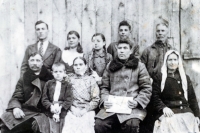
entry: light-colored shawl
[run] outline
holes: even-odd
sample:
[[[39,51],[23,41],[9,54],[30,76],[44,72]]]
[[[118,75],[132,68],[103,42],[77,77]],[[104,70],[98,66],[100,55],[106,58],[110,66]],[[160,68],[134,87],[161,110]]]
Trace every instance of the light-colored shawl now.
[[[182,82],[182,87],[184,92],[184,96],[186,99],[187,101],[188,99],[187,85],[187,81],[185,72],[183,67],[182,60],[180,55],[177,51],[173,50],[168,50],[170,51],[166,52],[164,59],[164,61],[163,65],[161,69],[162,76],[161,87],[161,92],[162,92],[165,86],[165,84],[167,76],[167,59],[170,54],[175,53],[177,55],[178,55],[179,58],[178,59],[179,63],[178,68]]]

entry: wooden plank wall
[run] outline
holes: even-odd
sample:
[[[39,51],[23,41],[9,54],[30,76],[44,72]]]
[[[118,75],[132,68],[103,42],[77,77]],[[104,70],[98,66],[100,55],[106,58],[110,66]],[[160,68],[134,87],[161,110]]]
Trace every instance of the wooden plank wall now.
[[[199,37],[200,33],[200,10],[200,1],[190,0],[192,1],[182,0],[181,3],[181,13],[180,17],[181,25],[181,53],[183,54],[188,53],[192,53],[193,56],[194,54],[195,53],[199,53],[200,49],[199,45],[200,39]],[[197,95],[197,99],[200,106],[200,103],[200,62],[199,57],[195,59],[192,59],[184,60],[184,64],[186,71],[187,75],[188,73],[190,77],[194,88]]]
[[[131,37],[140,47],[140,54],[148,46],[152,44],[155,40],[155,26],[158,21],[158,18],[163,18],[169,20],[170,28],[169,36],[173,45],[183,53],[188,43],[194,45],[193,49],[197,49],[199,40],[198,36],[199,32],[199,26],[200,22],[199,17],[199,2],[196,0],[191,0],[189,3],[188,0],[111,0],[19,0],[2,0],[2,3],[0,0],[0,15],[1,19],[0,32],[0,46],[1,44],[0,55],[2,59],[0,64],[1,68],[0,79],[0,104],[4,106],[0,106],[0,115],[4,111],[12,94],[19,76],[21,63],[24,55],[24,52],[27,46],[36,42],[37,40],[35,33],[34,25],[37,20],[42,20],[48,23],[49,27],[49,40],[63,50],[67,45],[67,33],[72,30],[78,31],[81,37],[80,41],[83,47],[84,52],[88,52],[92,49],[91,40],[92,35],[97,32],[105,34],[107,46],[112,42],[119,40],[118,33],[118,26],[121,20],[126,20],[132,25],[132,32]],[[196,93],[200,94],[198,89],[200,80],[194,77],[200,77],[199,72],[196,71],[196,67],[200,67],[200,62],[196,60],[185,61],[186,71],[191,74],[191,77]],[[192,67],[195,69],[190,69]]]

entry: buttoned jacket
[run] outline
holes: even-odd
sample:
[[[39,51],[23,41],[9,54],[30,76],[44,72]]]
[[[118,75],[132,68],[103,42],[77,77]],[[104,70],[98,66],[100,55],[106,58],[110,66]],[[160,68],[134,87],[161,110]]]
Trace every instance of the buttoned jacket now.
[[[42,58],[44,66],[49,70],[51,70],[53,64],[57,62],[60,62],[61,58],[61,52],[60,48],[59,48],[51,43],[49,41],[49,43],[45,52]],[[34,44],[28,46],[25,52],[25,53],[21,67],[21,76],[22,76],[24,72],[28,69],[28,59],[29,59],[31,54],[38,52],[38,42]]]
[[[161,87],[160,89],[162,79],[161,77],[154,80],[152,87],[153,87],[152,101],[154,106],[156,119],[157,118],[158,118],[163,114],[163,110],[165,107],[169,107],[175,114],[178,113],[184,113],[189,112],[193,113],[196,117],[199,117],[199,109],[198,104],[194,90],[190,79],[189,76],[186,76],[187,80],[188,88],[188,100],[186,100],[184,96],[184,92],[182,88],[182,81],[179,79],[178,79],[171,77],[167,77],[163,91],[161,93]]]
[[[105,108],[103,108],[103,102],[107,100],[109,95],[119,96],[128,97],[132,97],[133,99],[134,100],[138,102],[138,107],[137,107],[133,109],[132,110],[131,114],[127,115],[128,114],[117,114],[118,120],[119,118],[120,123],[122,123],[127,120],[133,118],[137,118],[141,120],[145,118],[146,114],[146,110],[145,109],[150,100],[150,99],[152,92],[152,87],[150,81],[150,77],[146,69],[145,65],[137,60],[138,66],[137,64],[136,68],[131,67],[127,68],[128,67],[124,65],[123,67],[116,71],[112,72],[109,68],[112,63],[113,66],[116,64],[113,64],[112,62],[108,64],[105,70],[102,78],[101,95],[100,107],[101,109],[99,113],[98,113],[96,117],[101,119],[105,119],[110,116],[114,115],[116,113],[110,113],[106,112]],[[135,64],[132,61],[128,63]],[[118,67],[118,65],[115,66]]]

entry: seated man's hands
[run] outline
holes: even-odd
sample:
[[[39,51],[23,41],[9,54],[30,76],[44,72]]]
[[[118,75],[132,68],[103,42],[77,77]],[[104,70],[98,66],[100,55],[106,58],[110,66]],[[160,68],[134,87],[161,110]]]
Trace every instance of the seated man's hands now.
[[[132,100],[130,101],[129,99],[128,103],[128,107],[131,109],[136,108],[138,106],[138,102],[134,100]]]
[[[14,108],[13,110],[13,114],[16,119],[24,118],[25,116],[24,112],[19,108]]]
[[[174,115],[174,113],[170,108],[166,107],[163,109],[164,116],[166,117],[170,117]]]
[[[111,108],[113,104],[112,103],[108,101],[104,101],[104,108],[107,109]]]

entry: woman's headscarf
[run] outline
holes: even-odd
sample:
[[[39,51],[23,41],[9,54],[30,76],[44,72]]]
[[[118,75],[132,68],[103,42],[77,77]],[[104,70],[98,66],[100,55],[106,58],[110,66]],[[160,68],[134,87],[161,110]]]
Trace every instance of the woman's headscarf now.
[[[187,81],[185,72],[183,67],[182,60],[180,55],[177,51],[173,50],[168,50],[170,51],[166,52],[164,59],[164,63],[161,69],[162,76],[161,87],[161,92],[163,91],[165,84],[167,76],[167,69],[168,71],[167,64],[167,59],[170,54],[175,53],[178,57],[179,65],[178,63],[178,68],[182,82],[182,87],[184,92],[184,96],[186,99],[187,101],[188,99],[187,85]]]

